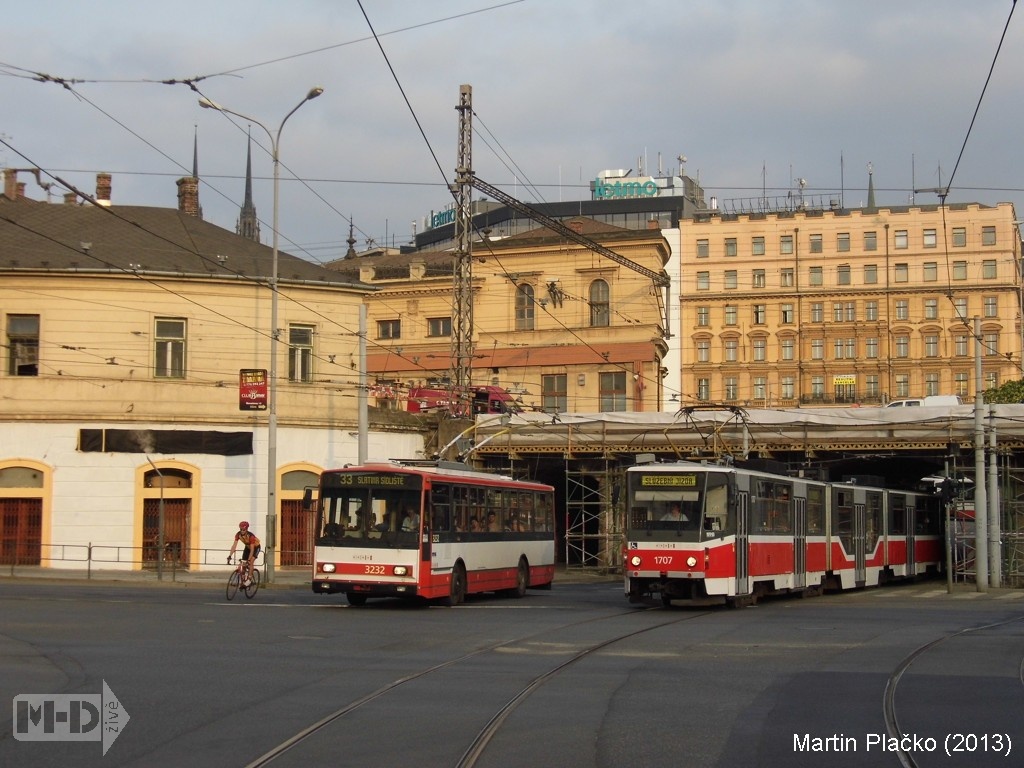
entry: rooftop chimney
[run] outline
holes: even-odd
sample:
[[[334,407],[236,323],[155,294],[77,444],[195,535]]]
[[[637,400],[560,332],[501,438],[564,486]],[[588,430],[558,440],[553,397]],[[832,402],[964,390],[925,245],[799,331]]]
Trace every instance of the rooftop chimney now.
[[[4,168],[4,196],[10,200],[16,199],[17,193],[17,170],[10,168]]]
[[[99,205],[109,207],[111,204],[112,180],[111,174],[107,173],[98,173],[96,179],[96,189],[95,200]]]
[[[183,177],[177,181],[178,191],[178,210],[190,216],[199,217],[198,184],[198,180],[194,177]]]
[[[64,203],[69,205],[73,205],[77,203],[77,194],[73,192],[68,192],[64,194]]]

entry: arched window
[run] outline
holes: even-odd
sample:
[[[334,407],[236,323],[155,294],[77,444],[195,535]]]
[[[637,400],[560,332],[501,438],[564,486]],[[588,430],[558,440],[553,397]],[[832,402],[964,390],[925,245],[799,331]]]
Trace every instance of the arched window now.
[[[590,286],[589,296],[590,310],[590,325],[593,327],[606,327],[610,325],[609,290],[608,283],[601,278],[592,282]]]
[[[528,284],[521,284],[517,286],[515,302],[515,324],[516,330],[534,330],[534,288]]]

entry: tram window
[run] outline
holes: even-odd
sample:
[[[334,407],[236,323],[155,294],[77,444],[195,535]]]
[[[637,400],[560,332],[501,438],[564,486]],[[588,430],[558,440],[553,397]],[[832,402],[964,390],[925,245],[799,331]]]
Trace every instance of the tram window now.
[[[853,494],[850,490],[836,488],[833,493],[834,499],[832,513],[832,534],[843,537],[851,537],[853,532]]]
[[[729,490],[726,478],[717,476],[709,476],[705,493],[704,530],[715,531],[732,530],[733,522],[729,505]]]
[[[807,488],[807,495],[806,514],[808,533],[815,534],[819,534],[824,532],[824,512],[825,508],[824,499],[824,489],[816,486],[811,486]]]
[[[866,545],[869,552],[874,550],[877,541],[882,530],[882,494],[878,493],[868,493],[867,499],[866,522]]]
[[[939,499],[927,497],[918,497],[915,509],[915,532],[923,534],[937,534],[941,529],[941,518],[939,512]]]
[[[771,525],[771,530],[776,533],[791,533],[790,509],[791,497],[790,486],[783,484],[775,484],[773,488],[774,494],[774,500]]]
[[[755,485],[755,494],[752,500],[752,528],[754,532],[769,532],[771,515],[773,501],[772,484],[766,481],[758,481]]]
[[[890,498],[889,533],[902,535],[906,534],[906,496],[893,494]]]

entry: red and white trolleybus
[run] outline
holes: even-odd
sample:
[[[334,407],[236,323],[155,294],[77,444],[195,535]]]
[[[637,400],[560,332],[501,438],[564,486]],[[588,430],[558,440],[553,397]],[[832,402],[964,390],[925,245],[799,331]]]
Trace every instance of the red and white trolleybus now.
[[[312,590],[317,593],[344,593],[351,605],[362,605],[370,597],[443,598],[452,606],[461,603],[467,594],[495,591],[522,598],[527,588],[550,588],[554,574],[554,528],[553,487],[475,471],[464,466],[434,462],[396,462],[362,464],[323,472],[319,485]]]
[[[625,592],[631,603],[660,597],[664,605],[674,602],[750,604],[762,595],[872,586],[889,579],[909,578],[942,570],[943,554],[941,499],[935,494],[846,483],[815,481],[732,466],[683,462],[632,466],[627,472],[627,527],[624,554]]]

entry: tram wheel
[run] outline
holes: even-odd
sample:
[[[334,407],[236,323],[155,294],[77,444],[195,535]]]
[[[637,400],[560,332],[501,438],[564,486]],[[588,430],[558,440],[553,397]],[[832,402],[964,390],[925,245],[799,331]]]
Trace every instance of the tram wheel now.
[[[347,592],[346,597],[349,605],[356,607],[360,607],[365,605],[367,601],[367,596],[359,593]]]

